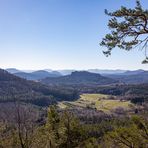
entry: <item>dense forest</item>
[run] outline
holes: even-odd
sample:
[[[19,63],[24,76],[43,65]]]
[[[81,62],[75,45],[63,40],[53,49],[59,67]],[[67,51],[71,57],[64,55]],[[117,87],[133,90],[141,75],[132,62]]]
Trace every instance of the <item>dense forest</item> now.
[[[85,112],[85,118],[77,116],[70,110],[60,111],[54,106],[49,107],[47,111],[47,117],[45,121],[37,120],[36,112],[29,108],[23,107],[25,106],[16,105],[16,109],[13,113],[11,110],[11,115],[13,114],[13,116],[7,116],[3,121],[1,117],[0,140],[0,147],[12,147],[17,148],[15,147],[28,148],[30,147],[35,148],[43,148],[48,147],[55,148],[53,147],[62,148],[76,148],[74,147],[83,148],[95,148],[99,147],[101,148],[108,147],[106,148],[115,147],[127,147],[140,148],[138,147],[146,148],[148,141],[148,120],[141,115],[129,117],[125,116],[121,118],[118,117],[102,115],[102,117],[99,116],[100,113],[95,113],[95,118],[92,118],[91,110]]]

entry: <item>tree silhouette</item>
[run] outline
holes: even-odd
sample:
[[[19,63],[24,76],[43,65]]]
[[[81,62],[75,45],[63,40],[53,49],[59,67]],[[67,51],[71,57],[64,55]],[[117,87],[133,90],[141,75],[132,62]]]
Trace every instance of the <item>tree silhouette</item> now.
[[[148,12],[147,8],[146,10],[143,9],[140,3],[140,1],[136,1],[136,7],[133,9],[127,8],[122,6],[120,9],[113,12],[109,12],[106,10],[105,9],[105,14],[106,14],[111,17],[111,18],[108,23],[108,26],[111,31],[110,33],[105,36],[100,44],[102,46],[104,46],[108,49],[105,51],[102,52],[107,56],[111,55],[112,50],[116,47],[123,49],[128,51],[134,48],[139,46],[141,50],[144,50],[145,52],[145,58],[142,63],[148,63],[148,56],[147,52],[148,40]]]

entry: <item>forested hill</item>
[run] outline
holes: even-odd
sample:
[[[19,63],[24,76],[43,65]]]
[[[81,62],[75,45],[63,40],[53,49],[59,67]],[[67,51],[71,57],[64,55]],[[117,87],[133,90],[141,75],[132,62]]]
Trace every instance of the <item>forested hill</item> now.
[[[148,83],[148,71],[141,71],[143,70],[139,71],[127,72],[120,75],[106,75],[106,76],[111,78],[114,79],[115,79],[121,82],[128,84],[139,84]]]
[[[75,71],[74,73],[73,71],[71,75],[63,76],[55,78],[46,78],[40,81],[45,84],[47,84],[64,85],[77,85],[82,84],[86,85],[88,84],[93,85],[91,84],[96,85],[104,85],[117,83],[118,81],[111,78],[108,78],[103,76],[99,74],[92,73],[85,71],[81,71],[79,72]]]
[[[63,99],[74,99],[76,92],[74,91],[53,89],[53,88],[45,86],[45,85],[35,82],[26,80],[13,75],[4,70],[0,69],[0,102],[11,102],[17,100],[27,103],[30,103],[41,106],[47,106],[56,102],[56,100]]]

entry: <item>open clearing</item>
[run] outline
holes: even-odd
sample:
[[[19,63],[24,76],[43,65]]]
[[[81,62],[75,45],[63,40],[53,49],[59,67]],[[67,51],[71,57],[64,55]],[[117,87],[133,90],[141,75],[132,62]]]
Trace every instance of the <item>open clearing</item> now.
[[[90,108],[100,110],[106,113],[111,113],[109,112],[114,111],[118,108],[121,108],[126,111],[130,109],[133,104],[129,101],[122,101],[114,99],[114,97],[109,95],[97,94],[82,94],[78,100],[74,101],[63,101],[58,103],[58,106],[62,109],[74,107],[88,108]]]

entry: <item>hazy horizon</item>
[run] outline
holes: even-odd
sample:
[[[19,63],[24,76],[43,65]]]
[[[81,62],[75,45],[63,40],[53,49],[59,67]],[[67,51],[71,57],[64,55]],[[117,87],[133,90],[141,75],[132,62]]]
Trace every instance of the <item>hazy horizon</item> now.
[[[23,71],[31,71],[44,70],[58,71],[67,70],[74,70],[78,71],[76,70],[81,71],[94,70],[103,70],[101,71],[106,70],[118,70],[121,71],[119,70],[123,71],[127,71],[130,70],[128,71],[132,70],[130,71],[139,70],[146,70],[147,72],[147,69],[139,69],[141,68],[135,69],[105,69],[95,68],[81,69],[54,69],[48,68],[34,69],[21,69],[14,67],[7,67],[5,68],[1,68],[6,70],[7,69],[15,69]]]
[[[0,51],[0,67],[4,69],[8,68],[27,69],[32,69],[36,70],[43,69],[75,69],[79,70],[92,69],[117,69],[130,70],[143,69],[148,70],[148,65],[141,64],[141,62],[145,57],[144,52],[137,49],[127,52],[116,48],[110,57],[105,57],[102,52],[103,48],[99,46],[99,44],[104,35],[109,32],[107,25],[109,17],[104,14],[104,9],[111,11],[119,9],[121,5],[133,8],[137,4],[132,0],[127,1],[123,0],[117,1],[113,0],[107,1],[109,0],[100,1],[96,0],[92,1],[88,0],[46,0],[42,1],[38,0],[2,0],[0,3]],[[144,8],[148,8],[148,0],[141,0],[142,5]]]

